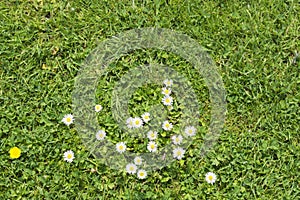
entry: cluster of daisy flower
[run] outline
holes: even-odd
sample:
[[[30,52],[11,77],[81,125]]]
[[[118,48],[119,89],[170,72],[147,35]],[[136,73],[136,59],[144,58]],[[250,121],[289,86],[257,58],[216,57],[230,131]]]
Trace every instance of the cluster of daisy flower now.
[[[75,160],[74,152],[71,150],[67,150],[63,155],[64,160],[68,162],[73,162],[74,158]],[[62,121],[65,125],[70,126],[74,121],[74,116],[72,114],[68,114],[63,117]],[[102,140],[104,139],[106,135],[105,131],[101,130],[97,132],[96,135],[97,140]],[[95,105],[94,109],[96,112],[100,112],[103,108],[101,105],[97,104],[98,105]]]
[[[173,97],[171,96],[170,96],[172,92],[171,86],[173,85],[173,81],[170,79],[166,79],[165,81],[164,79],[163,85],[164,83],[164,87],[162,89],[162,94],[165,96],[162,98],[162,102],[165,106],[169,106],[167,107],[172,108],[173,101]]]
[[[131,117],[126,120],[127,127],[130,128],[139,128],[143,126],[143,123],[145,123],[149,122],[151,118],[150,117],[150,113],[146,112],[140,117],[142,118],[136,117],[133,118]],[[147,135],[150,141],[147,146],[148,151],[152,152],[156,152],[157,150],[157,145],[154,141],[157,137],[157,133],[156,131],[152,131],[150,130]]]
[[[134,158],[134,163],[130,163],[126,165],[126,172],[130,174],[137,174],[137,177],[140,179],[145,179],[147,176],[147,171],[146,171],[143,169],[138,169],[138,165],[139,167],[142,163],[142,158],[138,156]]]
[[[126,172],[130,174],[136,174],[139,179],[144,179],[147,177],[147,173],[144,169],[140,168],[144,160],[139,156],[134,158],[133,162],[127,164],[125,168]],[[131,129],[134,128],[139,128],[151,120],[150,113],[146,112],[140,117],[131,117],[126,120],[127,127]],[[176,145],[173,151],[173,157],[179,160],[184,157],[185,150],[180,146],[183,141],[183,136],[179,134],[180,135],[172,135],[171,140],[174,145]],[[172,107],[173,100],[174,99],[170,96],[172,92],[171,88],[173,81],[168,79],[163,82],[164,86],[162,89],[162,93],[165,96],[162,98],[162,102],[165,106]],[[150,152],[157,152],[157,144],[155,141],[158,136],[158,132],[151,130],[146,134],[149,141],[146,149]],[[63,153],[63,157],[66,162],[72,162],[75,158],[73,150],[69,150]],[[184,128],[184,132],[187,137],[191,137],[196,135],[196,128],[193,126],[188,126]],[[63,117],[62,121],[65,125],[70,126],[74,122],[74,118],[72,114],[68,114]],[[209,172],[205,175],[205,179],[208,183],[212,184],[216,181],[217,177],[213,172]],[[118,142],[115,147],[117,152],[121,154],[125,152],[127,148],[125,142]],[[10,158],[16,158],[20,157],[21,150],[15,147],[10,150]],[[166,131],[171,131],[174,125],[167,120],[162,123],[162,129]],[[103,130],[99,130],[95,136],[98,141],[104,140],[106,136],[106,132]],[[94,110],[99,113],[103,108],[101,105],[95,105]]]
[[[175,135],[171,136],[172,143],[177,146],[174,150],[173,148],[173,157],[179,160],[183,158],[184,156],[185,150],[181,147],[179,145],[182,143],[183,139],[182,135]],[[188,137],[192,137],[192,136],[196,135],[196,128],[193,126],[187,126],[184,131],[185,135]]]
[[[151,152],[156,152],[157,150],[157,145],[155,141],[157,139],[158,133],[155,131],[150,130],[147,134],[147,138],[150,140],[147,146],[148,151]]]
[[[143,124],[148,122],[149,120],[150,122],[150,113],[147,112],[145,113],[140,117],[142,118],[138,117],[131,117],[126,120],[126,124],[128,128],[132,129],[133,128],[139,128],[143,126]]]
[[[164,96],[162,99],[162,103],[172,109],[173,99],[171,96],[172,91],[171,86],[173,85],[173,81],[171,79],[167,79],[163,81],[164,86],[162,89],[162,93]],[[184,156],[185,151],[182,147],[178,146],[182,143],[183,139],[182,135],[175,135],[171,136],[172,143],[175,145],[178,145],[173,150],[173,156],[174,158],[179,160],[183,158]],[[194,136],[196,133],[196,128],[192,126],[189,126],[185,128],[185,133],[188,137],[190,136]],[[173,124],[168,121],[164,121],[162,124],[162,126],[163,130],[167,131],[171,131],[173,127]]]
[[[126,120],[126,124],[129,129],[141,128],[145,124],[151,120],[150,113],[146,112],[139,117],[130,117]],[[130,174],[137,174],[138,179],[143,179],[147,177],[147,172],[143,169],[137,169],[142,163],[142,158],[138,156],[139,157],[135,157],[134,162],[128,163],[126,166],[126,171]],[[179,134],[171,136],[171,142],[176,146],[173,150],[173,157],[179,160],[184,157],[185,151],[180,145],[182,144],[183,140],[183,136]],[[166,106],[171,107],[174,99],[170,96],[172,92],[171,86],[173,85],[173,81],[168,79],[163,82],[164,86],[162,89],[162,93],[164,96],[162,99],[162,103]],[[157,144],[155,140],[158,138],[158,132],[153,130],[149,130],[147,134],[149,141],[147,145],[147,150],[152,153],[157,152]],[[121,154],[125,152],[127,148],[126,142],[122,141],[115,144],[116,151]],[[184,132],[187,137],[191,137],[196,135],[196,128],[193,126],[188,126],[184,128]],[[73,150],[69,150],[64,153],[64,160],[68,162],[72,162],[75,158]],[[62,120],[67,126],[71,125],[74,121],[74,118],[72,114],[66,114]],[[167,120],[163,122],[161,126],[164,131],[171,131],[173,128],[173,124]],[[96,133],[95,138],[99,141],[104,140],[106,136],[105,130],[100,130]],[[95,105],[94,110],[99,113],[103,108],[101,105]],[[214,176],[210,175],[205,179],[212,182],[214,180]]]
[[[67,150],[69,151],[64,152],[63,157],[66,162],[73,162],[74,158],[75,158],[74,153],[72,150]],[[74,122],[74,118],[72,114],[68,114],[64,116],[62,120],[62,121],[65,125],[69,126]]]

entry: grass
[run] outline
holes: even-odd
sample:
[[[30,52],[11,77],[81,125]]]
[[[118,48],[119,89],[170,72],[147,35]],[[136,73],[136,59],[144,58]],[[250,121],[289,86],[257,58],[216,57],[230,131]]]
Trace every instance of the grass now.
[[[0,4],[0,44],[0,135],[0,199],[250,199],[297,199],[300,195],[299,171],[300,167],[299,129],[300,113],[300,70],[299,59],[300,43],[299,32],[300,6],[296,1],[262,0],[256,2],[236,1],[180,1],[176,0],[162,1],[72,1],[31,1],[5,1]],[[188,151],[184,159],[155,172],[150,173],[146,180],[139,180],[120,171],[113,170],[98,161],[87,151],[74,127],[64,126],[60,121],[65,114],[72,112],[72,95],[74,80],[82,63],[93,49],[103,40],[123,31],[142,27],[160,27],[175,30],[188,35],[199,42],[210,54],[216,63],[226,88],[228,105],[226,124],[216,146],[203,158],[198,156],[199,144],[195,142]],[[135,52],[112,64],[118,69],[99,87],[111,91],[113,83],[130,67],[154,61],[174,66],[189,77],[197,92],[204,92],[200,98],[205,110],[209,111],[208,92],[200,78],[193,73],[193,69],[182,59],[172,54],[151,50]],[[8,152],[12,146],[18,146],[22,151],[20,159],[10,160]],[[214,185],[207,184],[204,179],[204,174],[210,171],[217,173],[218,179]],[[63,152],[70,149],[75,152],[75,161],[70,164],[62,160]],[[199,120],[204,128],[209,125],[209,115],[205,115]],[[109,96],[99,90],[98,99],[108,103]],[[133,101],[139,101],[139,93]],[[108,117],[107,124],[114,122]],[[98,169],[94,173],[91,169]]]

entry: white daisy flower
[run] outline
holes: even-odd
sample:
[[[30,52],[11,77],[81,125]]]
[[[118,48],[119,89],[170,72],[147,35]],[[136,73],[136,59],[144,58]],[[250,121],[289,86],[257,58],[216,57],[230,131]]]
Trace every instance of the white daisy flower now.
[[[164,121],[162,125],[162,128],[167,131],[170,131],[173,127],[172,123],[168,122],[169,121]]]
[[[62,122],[66,124],[68,126],[73,123],[74,119],[72,114],[67,114],[67,116],[66,114],[62,120]]]
[[[167,110],[171,111],[173,108],[173,106],[171,105],[166,107],[169,109]]]
[[[145,113],[141,116],[144,122],[147,123],[149,120],[150,122],[150,113],[147,112]]]
[[[137,170],[137,166],[134,164],[130,163],[126,165],[126,171],[130,174],[135,174]]]
[[[151,141],[150,141],[147,146],[147,149],[151,152],[156,152],[157,150],[157,144],[155,142]]]
[[[142,163],[142,158],[138,156],[136,158],[135,156],[134,163],[137,165],[141,165]]]
[[[126,146],[124,142],[120,142],[116,144],[116,150],[120,153],[122,153],[126,151]]]
[[[171,94],[172,90],[169,88],[164,87],[163,89],[162,87],[162,94],[166,95],[164,96],[169,96]]]
[[[183,148],[179,147],[178,147],[174,149],[173,152],[173,157],[179,160],[183,158],[184,156],[185,150]]]
[[[147,175],[147,172],[145,170],[141,169],[139,171],[138,169],[137,175],[139,179],[145,179]]]
[[[99,112],[104,108],[100,105],[95,105],[94,109],[95,109],[96,112]]]
[[[103,140],[105,138],[106,134],[107,133],[103,130],[99,130],[96,134],[96,139],[99,140]]]
[[[164,96],[162,100],[162,103],[167,106],[171,106],[173,102],[173,98],[170,96]]]
[[[173,144],[177,145],[181,144],[181,143],[183,139],[184,138],[180,135],[176,136],[178,135],[174,135],[171,137]]]
[[[163,81],[164,85],[167,87],[171,87],[173,83],[174,82],[170,79],[167,79]]]
[[[143,124],[143,122],[141,118],[137,117],[136,117],[134,118],[133,119],[133,127],[136,128],[140,128]]]
[[[190,137],[193,136],[197,135],[196,134],[196,128],[193,126],[189,126],[185,128],[185,134]]]
[[[148,139],[151,140],[155,140],[157,137],[157,132],[155,131],[150,130],[147,134]]]
[[[131,129],[131,128],[135,127],[133,125],[133,118],[131,117],[126,120],[127,127]]]
[[[74,152],[71,150],[69,150],[65,152],[63,158],[64,156],[64,160],[68,162],[72,162],[73,161],[75,157],[74,156]]]
[[[212,184],[216,181],[216,177],[217,178],[215,174],[211,172],[209,172],[205,175],[205,179],[208,183]]]

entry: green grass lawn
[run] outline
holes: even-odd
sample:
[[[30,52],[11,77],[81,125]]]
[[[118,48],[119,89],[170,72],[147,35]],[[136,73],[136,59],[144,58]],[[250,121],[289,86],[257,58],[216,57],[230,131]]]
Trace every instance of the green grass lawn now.
[[[7,0],[0,3],[0,186],[0,199],[299,199],[300,193],[300,111],[299,107],[300,103],[300,6],[298,1],[264,0],[250,2],[244,1],[181,1],[177,0],[161,1],[103,1],[97,0],[59,1],[27,0],[21,1]],[[104,40],[124,31],[144,27],[155,27],[171,29],[187,35],[204,47],[214,60],[225,85],[227,105],[226,123],[217,143],[205,157],[200,157],[199,150],[203,141],[201,135],[197,137],[186,153],[184,158],[156,171],[149,172],[148,178],[141,180],[125,172],[109,168],[88,151],[74,125],[66,126],[61,121],[65,114],[72,113],[72,92],[74,88],[74,80],[87,56]],[[101,77],[96,95],[97,101],[104,105],[109,104],[114,85],[130,68],[149,63],[160,63],[172,67],[189,78],[201,104],[201,115],[199,122],[204,133],[210,122],[209,93],[199,73],[182,58],[169,52],[148,49],[135,51],[111,63],[110,70],[105,77]],[[153,85],[149,88],[143,87],[134,94],[129,104],[132,114],[142,114],[147,107],[146,98],[159,91],[159,87]],[[99,115],[98,122],[110,131],[110,140],[116,141],[123,137],[112,117],[109,108],[104,106],[105,115]],[[63,160],[63,153],[68,150],[74,150],[75,160],[70,163]],[[15,146],[21,149],[21,156],[17,159],[10,159],[9,150]],[[206,172],[213,172],[218,176],[215,184],[208,184],[205,180]],[[149,104],[153,103],[158,99],[152,99]]]

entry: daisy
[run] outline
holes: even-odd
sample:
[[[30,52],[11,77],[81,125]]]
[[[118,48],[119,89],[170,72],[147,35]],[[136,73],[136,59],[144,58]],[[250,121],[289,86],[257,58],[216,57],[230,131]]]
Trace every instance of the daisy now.
[[[9,152],[10,154],[10,158],[14,159],[19,158],[21,154],[21,150],[17,147],[12,147],[14,148],[11,148]]]
[[[162,100],[162,103],[167,106],[171,106],[173,102],[173,98],[170,96],[164,96]]]
[[[178,135],[174,135],[171,137],[173,144],[177,145],[181,144],[181,143],[183,139],[184,138],[180,135],[176,136]]]
[[[72,162],[73,161],[75,157],[74,156],[74,152],[71,150],[69,150],[65,152],[63,158],[64,156],[64,160],[68,162]]]
[[[126,146],[124,142],[120,142],[116,144],[116,150],[120,153],[122,153],[126,151]]]
[[[169,109],[167,110],[171,111],[173,108],[173,106],[171,105],[166,107]]]
[[[172,123],[168,122],[169,121],[164,121],[162,125],[162,128],[167,131],[170,131],[173,127]]]
[[[137,173],[138,178],[141,179],[145,179],[147,175],[147,172],[145,170],[141,169],[137,172]]]
[[[133,118],[133,126],[134,128],[138,128],[142,126],[143,124],[143,122],[141,118],[137,117]]]
[[[130,174],[135,174],[137,169],[137,166],[134,164],[130,163],[126,165],[126,171]]]
[[[166,95],[164,96],[169,96],[171,94],[172,90],[169,88],[164,87],[163,89],[162,87],[162,94]]]
[[[184,156],[185,150],[183,148],[179,147],[178,147],[174,149],[173,152],[173,157],[179,160],[183,158]]]
[[[174,82],[170,79],[165,79],[167,80],[163,80],[165,81],[163,82],[166,87],[171,87],[173,83]]]
[[[97,172],[97,169],[92,168],[91,171],[93,173]]]
[[[157,137],[157,132],[153,131],[149,131],[147,134],[148,139],[151,140],[155,140]]]
[[[72,114],[67,114],[67,116],[66,114],[62,120],[62,122],[66,124],[68,126],[73,123],[74,119]]]
[[[157,150],[157,144],[155,142],[151,141],[150,141],[147,146],[147,149],[151,152],[156,152]]]
[[[99,140],[103,140],[105,138],[106,134],[107,133],[103,130],[99,130],[96,134],[96,139]]]
[[[133,129],[133,118],[131,117],[126,120],[127,127],[131,129],[132,127]]]
[[[142,163],[142,158],[138,156],[136,158],[135,156],[134,163],[137,165],[141,165]]]
[[[149,120],[150,122],[150,113],[147,112],[145,113],[141,116],[144,122],[147,123]]]
[[[215,174],[211,172],[209,172],[205,175],[205,179],[208,183],[212,184],[216,181],[216,177],[217,178]]]
[[[195,136],[196,132],[196,128],[193,126],[189,126],[185,128],[185,134],[190,137],[193,136]]]
[[[99,112],[104,108],[100,105],[95,105],[94,109],[95,109],[96,112]]]

